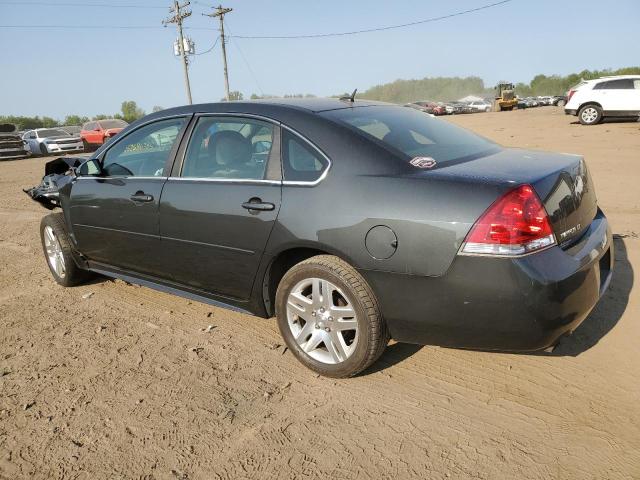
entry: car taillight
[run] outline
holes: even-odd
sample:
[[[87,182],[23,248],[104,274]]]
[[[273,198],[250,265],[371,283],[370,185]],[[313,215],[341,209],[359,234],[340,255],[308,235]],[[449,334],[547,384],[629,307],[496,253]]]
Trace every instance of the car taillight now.
[[[491,205],[476,222],[466,237],[460,254],[481,255],[517,256],[530,253],[555,244],[555,237],[552,230],[547,213],[538,196],[530,185],[523,185],[508,192]]]
[[[577,91],[575,90],[569,90],[568,94],[567,95],[567,104],[575,93]]]

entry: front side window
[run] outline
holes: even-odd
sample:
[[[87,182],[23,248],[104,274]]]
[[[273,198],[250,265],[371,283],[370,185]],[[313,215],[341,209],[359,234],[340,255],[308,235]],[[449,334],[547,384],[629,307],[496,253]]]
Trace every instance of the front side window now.
[[[282,156],[284,181],[292,181],[313,182],[319,179],[324,171],[328,166],[326,159],[313,147],[307,142],[303,140],[289,131],[284,131],[282,138]]]
[[[185,118],[173,118],[155,122],[135,130],[121,139],[110,148],[104,156],[102,168],[105,176],[165,176],[165,165],[172,149],[185,122]]]
[[[342,109],[324,112],[323,115],[353,129],[359,133],[393,150],[409,161],[416,157],[430,157],[440,164],[474,155],[487,154],[500,149],[493,142],[447,122],[422,114],[415,110],[390,106],[378,107],[370,107]]]
[[[186,153],[181,176],[187,178],[230,179],[239,180],[264,180],[267,170],[267,165],[272,151],[274,134],[274,126],[270,123],[258,120],[243,118],[219,117],[200,117],[195,126]]]

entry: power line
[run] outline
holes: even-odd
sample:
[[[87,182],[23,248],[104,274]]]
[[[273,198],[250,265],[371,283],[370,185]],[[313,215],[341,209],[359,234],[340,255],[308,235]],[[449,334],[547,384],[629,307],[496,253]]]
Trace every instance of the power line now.
[[[144,5],[133,5],[129,4],[125,5],[104,4],[72,3],[68,2],[62,3],[51,3],[43,2],[6,1],[0,2],[0,6],[6,5],[27,6],[36,6],[59,7],[88,7],[111,8],[158,9],[164,9],[167,7]]]
[[[208,53],[212,51],[215,47],[217,44],[219,40],[219,37],[217,37],[212,47],[205,51],[198,53],[192,54],[195,56],[203,55]]]
[[[265,96],[264,92],[261,87],[254,72],[246,58],[238,43],[234,38],[230,28],[228,28],[230,34],[229,36],[233,44],[239,52],[249,72],[252,77],[262,96]]]
[[[235,35],[235,38],[246,39],[301,39],[320,38],[338,36],[344,36],[403,28],[436,21],[442,20],[475,12],[505,4],[513,0],[503,0],[498,2],[493,3],[474,8],[445,15],[402,24],[350,31],[343,32],[295,35]]]
[[[234,35],[235,38],[242,39],[303,39],[322,38],[338,36],[345,36],[404,28],[408,27],[442,20],[480,11],[508,3],[514,0],[504,0],[497,2],[466,10],[437,17],[434,17],[408,23],[344,32],[312,34],[302,35],[266,35],[262,36],[254,35]],[[139,26],[97,25],[0,25],[0,28],[6,28],[17,29],[21,28],[30,29],[36,29],[40,28],[47,29],[156,29],[161,27],[145,25]],[[192,30],[199,30],[214,31],[214,28],[200,27],[185,27],[185,29]]]

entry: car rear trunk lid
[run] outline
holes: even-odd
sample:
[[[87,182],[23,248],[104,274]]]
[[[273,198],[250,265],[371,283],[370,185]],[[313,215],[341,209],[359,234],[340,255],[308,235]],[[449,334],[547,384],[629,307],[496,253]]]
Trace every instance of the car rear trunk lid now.
[[[548,214],[558,245],[568,246],[583,233],[595,217],[598,209],[594,186],[583,158],[577,155],[543,152],[509,148],[505,148],[496,153],[446,165],[419,173],[433,178],[442,176],[448,178],[452,176],[469,181],[495,185],[502,194],[522,184],[530,184],[539,196]]]

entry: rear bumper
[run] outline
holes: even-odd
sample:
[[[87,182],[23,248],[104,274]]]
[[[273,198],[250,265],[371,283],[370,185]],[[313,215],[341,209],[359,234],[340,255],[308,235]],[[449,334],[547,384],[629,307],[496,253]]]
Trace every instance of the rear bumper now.
[[[556,343],[561,336],[574,330],[586,318],[608,286],[612,273],[614,258],[612,236],[606,217],[600,211],[589,228],[577,243],[564,250],[557,246],[531,255],[516,259],[458,256],[447,273],[440,277],[424,277],[373,271],[360,271],[375,291],[393,339],[403,342],[465,348],[508,351],[533,351],[543,349]]]

